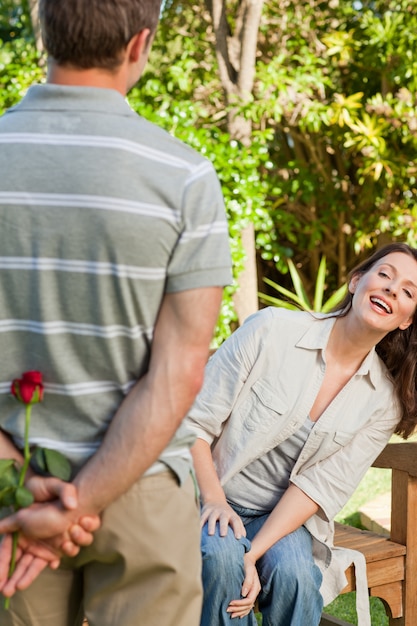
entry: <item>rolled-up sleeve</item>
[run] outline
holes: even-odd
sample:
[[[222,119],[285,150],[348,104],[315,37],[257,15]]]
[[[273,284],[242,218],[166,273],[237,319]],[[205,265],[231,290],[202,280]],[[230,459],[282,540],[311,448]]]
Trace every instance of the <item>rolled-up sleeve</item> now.
[[[304,470],[300,468],[299,473],[293,472],[291,482],[297,486],[320,506],[322,516],[328,520],[332,520],[336,514],[340,511],[349,499],[373,462],[386,445],[395,429],[398,419],[398,412],[394,404],[393,409],[389,411],[379,409],[377,414],[371,417],[367,425],[358,431],[347,445],[341,447],[338,451]]]

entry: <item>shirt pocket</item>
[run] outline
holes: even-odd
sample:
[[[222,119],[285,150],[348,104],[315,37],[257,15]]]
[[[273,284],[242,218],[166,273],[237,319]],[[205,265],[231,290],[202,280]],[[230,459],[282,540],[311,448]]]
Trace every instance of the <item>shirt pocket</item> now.
[[[283,415],[288,411],[288,402],[284,395],[277,390],[271,383],[263,379],[258,379],[251,387],[248,395],[241,405],[239,412],[245,429],[252,432],[263,433],[267,433],[280,422],[283,423]]]
[[[322,439],[319,446],[318,455],[320,459],[324,459],[337,452],[349,444],[355,436],[355,432],[339,431],[327,432],[316,432],[315,434]]]

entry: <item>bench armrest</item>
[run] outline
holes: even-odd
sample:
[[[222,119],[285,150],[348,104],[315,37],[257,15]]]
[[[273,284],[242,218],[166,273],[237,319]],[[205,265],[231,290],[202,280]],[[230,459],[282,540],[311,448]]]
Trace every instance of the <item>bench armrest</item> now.
[[[389,443],[373,463],[373,467],[394,469],[407,472],[410,476],[417,477],[417,442],[404,442],[400,443]]]

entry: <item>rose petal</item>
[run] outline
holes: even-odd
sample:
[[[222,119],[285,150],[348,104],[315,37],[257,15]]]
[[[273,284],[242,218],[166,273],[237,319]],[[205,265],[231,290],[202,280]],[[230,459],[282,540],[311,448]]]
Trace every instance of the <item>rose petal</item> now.
[[[30,382],[25,381],[21,381],[20,386],[20,393],[22,400],[25,404],[29,404],[31,401],[34,395],[37,388],[37,385]]]
[[[42,384],[42,373],[38,371],[30,371],[22,374],[22,380],[35,383],[36,384]]]

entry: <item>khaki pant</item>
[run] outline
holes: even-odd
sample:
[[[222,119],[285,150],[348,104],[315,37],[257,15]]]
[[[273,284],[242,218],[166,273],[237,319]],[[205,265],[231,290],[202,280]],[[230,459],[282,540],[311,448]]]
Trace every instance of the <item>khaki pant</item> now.
[[[28,590],[16,594],[11,600],[9,612],[0,607],[0,626],[81,626],[85,614],[90,626],[199,626],[202,601],[199,514],[192,477],[181,487],[169,472],[142,479],[104,512],[102,526],[96,535],[93,545],[82,550],[79,556],[68,561],[72,569],[45,570]]]

